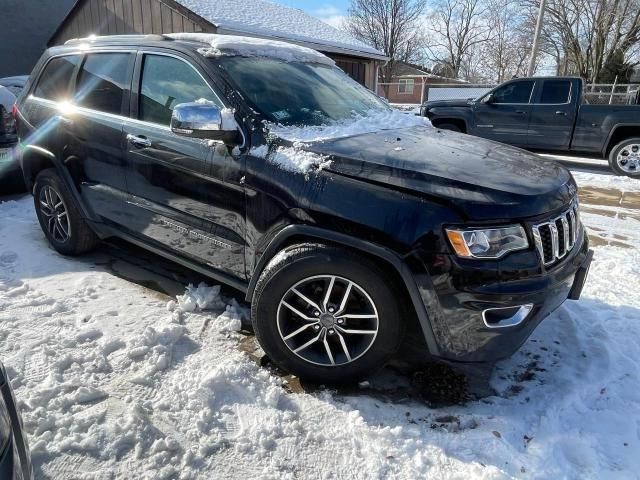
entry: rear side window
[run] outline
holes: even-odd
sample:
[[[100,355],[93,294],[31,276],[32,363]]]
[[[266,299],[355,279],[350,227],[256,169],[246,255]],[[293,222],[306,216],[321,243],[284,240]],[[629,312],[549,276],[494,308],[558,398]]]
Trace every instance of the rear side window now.
[[[566,80],[546,80],[543,84],[540,103],[543,104],[561,104],[569,102],[569,98],[571,89],[571,82]]]
[[[34,96],[54,101],[59,101],[67,98],[71,79],[74,71],[79,61],[80,56],[75,55],[71,56],[57,57],[48,62],[42,74],[34,91]]]
[[[75,100],[77,104],[83,107],[107,113],[121,115],[124,95],[130,82],[130,69],[132,54],[126,53],[97,53],[88,55],[83,65],[78,78]]]
[[[148,54],[144,59],[140,90],[139,119],[144,121],[169,126],[173,109],[177,104],[192,102],[201,99],[206,99],[222,107],[218,99],[211,89],[194,68],[183,61],[172,57]]]
[[[529,104],[530,99],[534,84],[534,81],[520,81],[508,84],[495,90],[493,94],[494,103],[503,104]]]

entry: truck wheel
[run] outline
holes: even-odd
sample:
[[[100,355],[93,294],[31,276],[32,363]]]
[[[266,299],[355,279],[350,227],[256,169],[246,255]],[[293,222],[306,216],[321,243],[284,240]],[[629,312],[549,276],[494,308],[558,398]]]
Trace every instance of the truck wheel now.
[[[609,163],[613,171],[618,175],[625,175],[634,178],[640,178],[640,138],[633,138],[622,141],[613,148],[609,156]]]
[[[397,351],[404,331],[397,295],[389,284],[389,276],[368,259],[344,249],[318,244],[290,246],[271,260],[259,279],[252,304],[251,315],[255,333],[260,344],[272,361],[282,368],[308,381],[331,384],[352,382],[378,368]]]
[[[51,245],[60,253],[67,255],[77,255],[92,250],[99,243],[99,239],[84,221],[64,183],[55,169],[46,169],[39,173],[36,179],[34,189],[34,203],[38,219],[41,227]]]
[[[456,125],[451,123],[443,123],[437,125],[437,128],[444,130],[447,130],[461,133],[462,131],[459,126]]]

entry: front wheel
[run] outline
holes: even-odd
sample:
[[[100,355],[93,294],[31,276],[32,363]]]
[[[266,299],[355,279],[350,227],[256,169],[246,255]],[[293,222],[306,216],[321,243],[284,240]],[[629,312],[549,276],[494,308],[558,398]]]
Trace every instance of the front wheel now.
[[[403,327],[397,295],[389,284],[389,276],[367,258],[340,248],[314,244],[290,247],[272,260],[259,279],[252,305],[252,320],[258,341],[275,364],[306,380],[318,383],[342,383],[355,381],[379,367],[396,352],[402,337]]]
[[[640,138],[632,138],[621,142],[612,149],[609,158],[609,164],[613,171],[618,175],[625,175],[634,178],[640,178]]]

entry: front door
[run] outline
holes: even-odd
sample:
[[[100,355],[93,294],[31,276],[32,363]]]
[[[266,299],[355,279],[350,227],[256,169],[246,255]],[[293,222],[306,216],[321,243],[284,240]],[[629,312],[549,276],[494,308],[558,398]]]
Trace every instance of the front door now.
[[[139,73],[133,89],[132,118],[125,127],[126,148],[129,165],[127,180],[132,204],[136,212],[128,228],[134,233],[160,243],[174,252],[196,260],[232,276],[245,278],[244,257],[244,190],[240,182],[243,172],[242,163],[222,144],[179,136],[170,131],[170,121],[173,108],[178,104],[204,99],[224,106],[196,68],[185,59],[158,53],[139,54],[136,69]]]
[[[547,79],[539,82],[534,102],[535,106],[532,110],[529,125],[528,139],[530,147],[551,150],[565,150],[569,149],[573,131],[577,109],[572,100],[572,81],[564,79]]]
[[[473,121],[468,133],[493,140],[519,146],[527,146],[528,127],[530,116],[530,102],[535,81],[531,80],[516,80],[503,85],[491,92],[491,100],[486,102],[479,100],[473,107]]]

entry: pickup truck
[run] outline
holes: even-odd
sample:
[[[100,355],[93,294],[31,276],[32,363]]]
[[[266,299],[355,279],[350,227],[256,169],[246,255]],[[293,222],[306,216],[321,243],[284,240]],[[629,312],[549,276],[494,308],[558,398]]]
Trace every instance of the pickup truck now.
[[[420,114],[429,118],[435,127],[465,133],[532,150],[580,153],[607,159],[615,174],[640,178],[640,105],[592,105],[583,97],[584,85],[582,78],[570,77],[537,77],[515,79],[502,84],[478,98],[471,100],[430,101],[422,106]]]

